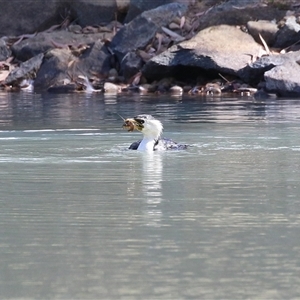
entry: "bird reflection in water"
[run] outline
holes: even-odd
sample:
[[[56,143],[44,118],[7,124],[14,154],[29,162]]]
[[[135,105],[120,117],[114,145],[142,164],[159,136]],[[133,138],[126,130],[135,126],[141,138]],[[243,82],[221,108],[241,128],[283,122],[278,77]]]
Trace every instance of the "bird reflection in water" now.
[[[143,170],[142,179],[142,183],[143,197],[147,204],[145,212],[146,224],[148,226],[152,226],[159,227],[161,222],[162,217],[162,213],[160,205],[163,200],[162,193],[162,174],[163,170],[162,157],[162,153],[158,152],[152,152],[148,153],[142,153],[142,161],[143,165],[142,172]]]
[[[162,212],[160,206],[163,200],[162,190],[163,158],[163,153],[158,151],[153,152],[134,152],[134,159],[130,163],[129,169],[130,179],[127,184],[127,200],[139,201],[142,205],[143,214],[144,218],[143,223],[148,226],[153,226],[157,227],[160,226],[162,216]]]

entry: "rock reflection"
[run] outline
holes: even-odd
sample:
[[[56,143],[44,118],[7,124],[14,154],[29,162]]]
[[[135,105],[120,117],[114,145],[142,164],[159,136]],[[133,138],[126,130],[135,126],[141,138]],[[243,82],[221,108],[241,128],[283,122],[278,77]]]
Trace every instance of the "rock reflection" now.
[[[12,120],[12,113],[13,115],[12,107],[10,99],[11,94],[1,93],[0,94],[0,126],[7,126],[11,124]]]
[[[162,196],[162,173],[163,169],[162,158],[161,153],[157,152],[151,153],[143,153],[142,183],[143,197],[147,205],[145,213],[146,221],[146,225],[150,226],[159,227],[161,222],[162,216],[162,212],[160,206],[163,199]]]

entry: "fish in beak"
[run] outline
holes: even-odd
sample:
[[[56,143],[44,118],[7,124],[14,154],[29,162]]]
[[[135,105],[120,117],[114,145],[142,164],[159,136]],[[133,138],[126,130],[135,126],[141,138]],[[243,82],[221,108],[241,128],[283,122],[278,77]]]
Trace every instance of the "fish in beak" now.
[[[137,119],[133,118],[127,118],[126,120],[125,118],[122,128],[128,130],[130,132],[134,131],[135,130],[142,131],[143,127],[144,120]]]

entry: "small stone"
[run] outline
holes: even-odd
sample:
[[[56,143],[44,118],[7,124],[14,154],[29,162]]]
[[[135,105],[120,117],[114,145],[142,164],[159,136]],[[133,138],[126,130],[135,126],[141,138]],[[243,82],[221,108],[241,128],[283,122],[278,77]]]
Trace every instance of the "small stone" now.
[[[109,81],[115,82],[113,81],[116,81],[118,78],[118,73],[116,69],[112,68],[113,69],[110,69],[108,73],[108,77]]]
[[[145,94],[149,93],[150,88],[151,90],[151,85],[149,84],[143,84],[139,86],[139,91],[141,94]]]
[[[107,75],[117,77],[118,75],[118,73],[116,69],[114,68],[113,68],[109,70],[109,74]]]
[[[178,29],[180,29],[180,25],[177,24],[173,22],[168,25],[169,29],[173,30]]]
[[[117,85],[113,83],[109,82],[105,82],[104,85],[104,93],[109,94],[116,94],[120,92],[121,90],[121,88]]]
[[[174,95],[182,95],[183,93],[183,88],[177,85],[175,85],[171,87],[170,90],[171,94]]]
[[[82,33],[82,27],[80,25],[76,24],[72,25],[71,24],[68,28],[69,31],[77,34]]]
[[[220,85],[217,83],[207,83],[204,90],[206,94],[220,94],[222,93]]]
[[[186,85],[184,86],[183,87],[183,92],[189,92],[192,88],[192,86],[190,85]]]
[[[147,93],[154,93],[156,92],[158,88],[156,83],[151,83],[153,84],[143,84],[139,86],[139,88],[140,92],[144,90],[145,91],[147,91]]]

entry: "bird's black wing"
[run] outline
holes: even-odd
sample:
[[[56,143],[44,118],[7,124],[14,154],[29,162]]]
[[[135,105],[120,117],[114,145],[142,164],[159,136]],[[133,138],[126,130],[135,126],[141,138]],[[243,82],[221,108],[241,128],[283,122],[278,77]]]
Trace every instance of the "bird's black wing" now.
[[[161,138],[155,142],[154,149],[152,150],[184,150],[188,148],[188,145],[184,144],[179,144],[170,139],[165,138]],[[130,145],[129,149],[132,150],[137,150],[141,142],[141,140],[134,142]]]
[[[138,141],[134,142],[129,146],[130,151],[131,150],[137,150],[141,142],[141,140]]]
[[[160,138],[156,144],[155,143],[154,150],[184,150],[188,148],[188,145],[184,144],[179,144],[171,139],[165,138],[161,138],[161,140]]]

